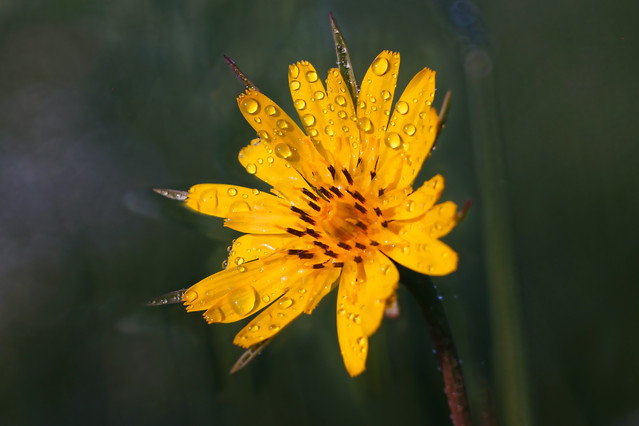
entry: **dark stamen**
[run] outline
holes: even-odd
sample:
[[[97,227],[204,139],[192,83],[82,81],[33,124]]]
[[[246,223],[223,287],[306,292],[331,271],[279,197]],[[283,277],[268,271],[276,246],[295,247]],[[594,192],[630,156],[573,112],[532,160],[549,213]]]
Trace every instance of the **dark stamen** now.
[[[324,264],[318,263],[320,264],[315,264],[311,267],[314,269],[320,269],[324,268]]]
[[[337,254],[334,252],[330,250],[325,250],[325,252],[324,252],[327,256],[335,258],[336,256],[337,258]]]
[[[377,206],[374,210],[375,212],[378,216],[382,216],[382,212],[380,208],[378,207]]]
[[[293,229],[294,228],[286,228],[286,232],[299,237],[303,236],[305,233],[305,232]]]
[[[355,246],[360,249],[362,250],[366,249],[366,246],[360,243],[356,243]]]
[[[383,221],[382,224],[382,226],[386,228],[387,226],[388,228],[388,221]]]
[[[357,263],[361,263],[363,261],[362,257],[358,256],[354,257],[353,260]]]
[[[375,241],[371,241],[370,244],[372,246],[379,246],[379,243]]]
[[[320,234],[313,229],[309,228],[306,228],[306,233],[311,236],[315,238],[319,238],[320,236]]]
[[[363,196],[359,191],[355,191],[352,195],[353,197],[362,203],[366,202],[365,201],[365,199]]]
[[[308,216],[306,215],[302,215],[301,214],[300,219],[307,223],[312,224],[310,225],[315,225],[316,223],[316,221]]]
[[[385,191],[384,188],[382,188],[378,190],[378,196],[382,196],[383,195]]]
[[[314,254],[312,253],[305,252],[303,253],[298,254],[298,257],[301,259],[310,259],[314,257]]]
[[[358,203],[355,203],[355,208],[361,212],[364,213],[368,212],[367,211],[367,209],[362,205]]]
[[[329,247],[329,246],[319,241],[313,241],[313,244],[321,248],[326,249]]]
[[[289,255],[299,255],[305,252],[305,250],[299,249],[288,249],[288,251],[287,251]]]
[[[361,221],[357,221],[356,226],[357,226],[361,229],[365,231],[369,227],[366,224]]]
[[[310,207],[314,209],[314,210],[319,212],[321,209],[318,205],[311,201],[311,202],[308,203]]]
[[[290,209],[295,213],[302,215],[309,215],[304,211],[302,210],[297,207],[293,206],[291,206]]]
[[[331,164],[328,168],[328,169],[331,174],[334,179],[336,175],[336,171],[335,169]]]
[[[375,178],[376,174],[376,172],[374,171],[370,171],[371,180],[373,180]]]
[[[353,179],[348,170],[344,168],[343,170],[342,168],[342,173],[343,173],[347,180],[350,185],[353,185]]]
[[[329,188],[331,192],[332,192],[339,197],[343,197],[343,194],[337,187],[333,186],[330,188]]]
[[[314,201],[318,201],[318,197],[309,190],[307,188],[303,188],[302,191],[305,195]]]
[[[351,248],[351,246],[343,242],[339,242],[341,243],[336,244],[340,247],[346,250],[350,250]]]
[[[328,199],[330,199],[334,196],[330,192],[323,187],[321,187],[317,190]]]
[[[334,262],[331,264],[335,267],[343,267],[344,265],[344,263],[342,262]]]

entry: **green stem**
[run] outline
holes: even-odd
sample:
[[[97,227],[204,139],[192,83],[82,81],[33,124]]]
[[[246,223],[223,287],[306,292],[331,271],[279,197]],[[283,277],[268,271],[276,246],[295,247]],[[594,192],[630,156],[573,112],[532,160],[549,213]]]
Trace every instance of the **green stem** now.
[[[440,368],[444,384],[444,388],[451,414],[451,419],[454,426],[467,426],[471,425],[470,411],[460,364],[452,335],[444,309],[435,286],[429,276],[423,275],[398,265],[400,271],[401,281],[411,293],[418,303],[427,323]]]

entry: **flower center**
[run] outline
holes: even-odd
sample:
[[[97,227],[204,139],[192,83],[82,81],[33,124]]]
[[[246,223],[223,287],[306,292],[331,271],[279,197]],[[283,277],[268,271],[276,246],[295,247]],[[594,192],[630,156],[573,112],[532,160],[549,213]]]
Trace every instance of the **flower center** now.
[[[365,242],[366,236],[366,231],[373,222],[366,209],[360,204],[357,204],[339,201],[336,201],[329,204],[326,219],[321,225],[326,234],[327,234],[337,241],[346,243],[353,242]]]

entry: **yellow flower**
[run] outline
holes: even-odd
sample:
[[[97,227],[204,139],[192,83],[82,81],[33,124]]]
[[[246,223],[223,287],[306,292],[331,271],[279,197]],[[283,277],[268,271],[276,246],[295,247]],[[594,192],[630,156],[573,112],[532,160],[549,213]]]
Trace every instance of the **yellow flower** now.
[[[334,286],[338,285],[337,320],[338,338],[345,366],[352,377],[364,371],[368,348],[368,339],[380,325],[386,305],[394,300],[400,274],[391,259],[413,270],[430,275],[445,275],[457,269],[457,254],[439,239],[450,231],[457,223],[457,208],[453,202],[436,203],[444,187],[443,176],[437,175],[414,190],[412,184],[432,147],[440,127],[438,115],[431,105],[435,91],[435,73],[426,67],[411,80],[395,107],[391,109],[400,61],[398,53],[384,51],[374,61],[366,73],[355,105],[339,70],[330,69],[325,87],[312,65],[305,61],[289,66],[289,84],[294,104],[305,130],[300,129],[282,109],[260,92],[250,89],[238,97],[239,108],[259,137],[240,151],[239,160],[247,171],[272,186],[272,194],[237,186],[217,184],[195,185],[188,193],[187,205],[202,213],[225,218],[225,226],[247,234],[234,241],[225,269],[197,283],[184,293],[183,298],[188,311],[205,311],[204,317],[209,323],[237,321],[262,310],[234,339],[235,344],[247,348],[272,337],[302,313],[310,314],[320,301]]]

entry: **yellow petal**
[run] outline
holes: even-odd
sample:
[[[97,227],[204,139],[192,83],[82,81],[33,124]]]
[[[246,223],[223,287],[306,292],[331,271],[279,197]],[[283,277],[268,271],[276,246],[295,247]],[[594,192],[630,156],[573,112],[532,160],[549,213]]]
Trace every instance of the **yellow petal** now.
[[[328,124],[328,120],[327,116],[329,100],[322,82],[313,66],[308,61],[301,61],[290,66],[288,75],[289,79],[289,85],[294,105],[307,134],[310,136],[312,141],[320,144],[318,148],[319,152],[328,160],[327,153],[333,153],[335,148],[332,138],[325,133],[325,129]]]
[[[397,155],[402,156],[403,162],[400,187],[410,185],[421,168],[424,160],[430,152],[436,137],[439,121],[436,111],[431,107],[435,91],[435,74],[432,70],[425,68],[413,77],[395,106],[387,131],[384,137],[385,144],[382,148],[381,160],[379,165],[382,169],[385,165],[385,159]]]
[[[381,323],[386,305],[386,300],[392,296],[396,290],[399,279],[399,272],[393,263],[387,256],[376,250],[371,258],[364,263],[364,275],[359,296],[359,302],[361,307],[361,318],[362,330],[366,336],[372,335],[379,327]]]
[[[311,276],[315,282],[309,285],[308,294],[308,300],[304,309],[305,314],[311,314],[323,297],[327,295],[334,287],[341,272],[341,268],[328,267],[319,270],[319,274]]]
[[[383,252],[392,259],[406,267],[418,272],[433,276],[447,275],[457,269],[458,254],[448,246],[440,241],[435,239],[429,240],[423,240],[418,243],[404,240],[403,242],[398,238],[396,244],[384,248]]]
[[[283,295],[269,306],[238,333],[234,340],[234,344],[247,348],[276,334],[306,310],[309,294],[318,286],[323,287],[327,274],[322,270],[311,270],[304,275],[291,285],[290,289]]]
[[[263,258],[273,253],[277,250],[295,241],[298,237],[288,234],[278,234],[274,235],[268,234],[263,235],[253,234],[248,234],[240,237],[235,240],[230,250],[227,264],[231,267],[243,264],[259,258]]]
[[[271,144],[259,139],[254,139],[249,145],[240,150],[239,157],[239,161],[246,169],[248,173],[253,174],[263,181],[276,188],[281,187],[310,188],[308,184],[298,171],[290,165],[286,159],[290,157],[294,154],[290,147],[284,143]]]
[[[444,188],[444,179],[442,175],[438,175],[425,182],[421,187],[405,198],[401,204],[389,211],[384,211],[384,215],[394,220],[409,220],[423,215],[426,211],[432,207],[439,198]]]
[[[457,223],[457,207],[455,203],[448,201],[436,205],[422,216],[412,220],[406,221],[396,221],[392,222],[393,229],[405,240],[415,243],[419,243],[433,239],[437,239],[446,235],[452,230]]]
[[[344,266],[338,290],[337,319],[337,329],[339,345],[345,366],[349,374],[353,377],[360,374],[365,370],[365,366],[368,350],[368,340],[361,326],[360,314],[361,314],[359,306],[357,302],[357,292],[359,288],[357,281],[357,269],[354,263],[349,262]]]
[[[257,132],[261,140],[272,145],[273,149],[283,144],[288,145],[291,155],[285,159],[311,183],[315,180],[314,176],[318,173],[317,168],[326,161],[320,154],[310,140],[287,114],[276,104],[262,93],[249,89],[245,94],[240,95],[237,100],[240,109],[245,118]]]
[[[369,68],[362,82],[357,102],[357,110],[358,126],[361,132],[361,137],[363,144],[363,151],[366,151],[367,140],[372,140],[371,136],[383,139],[389,119],[389,115],[396,85],[400,61],[400,54],[395,52],[384,51],[378,55]]]
[[[323,129],[323,138],[327,137],[332,141],[334,157],[334,161],[338,161],[352,173],[354,172],[360,153],[360,140],[354,104],[341,74],[338,69],[334,68],[329,71],[327,81],[327,91],[328,103],[326,113],[326,125]]]
[[[228,217],[233,214],[247,212],[254,212],[262,214],[290,214],[290,210],[286,205],[284,201],[275,196],[257,190],[234,185],[216,184],[199,184],[190,188],[186,204],[191,208],[201,213],[224,218]]]

